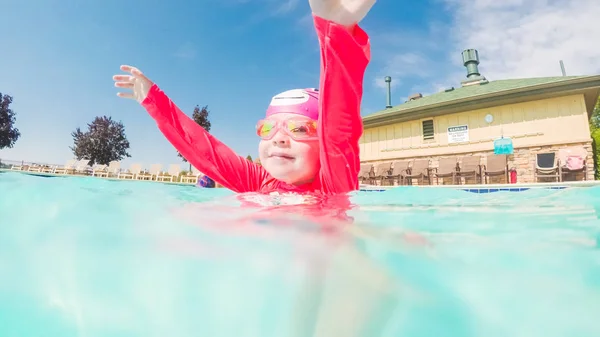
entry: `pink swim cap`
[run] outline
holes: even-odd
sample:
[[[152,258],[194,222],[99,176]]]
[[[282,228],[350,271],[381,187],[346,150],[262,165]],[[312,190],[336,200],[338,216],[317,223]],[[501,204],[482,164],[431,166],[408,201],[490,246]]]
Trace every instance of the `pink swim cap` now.
[[[294,89],[283,92],[273,97],[269,106],[266,112],[266,117],[279,113],[288,113],[302,115],[317,121],[319,114],[319,94],[318,89],[310,88],[308,89]]]

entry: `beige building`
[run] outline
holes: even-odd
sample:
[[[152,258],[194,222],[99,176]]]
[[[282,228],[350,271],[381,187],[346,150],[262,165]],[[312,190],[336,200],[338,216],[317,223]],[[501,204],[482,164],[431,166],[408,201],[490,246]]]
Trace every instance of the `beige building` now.
[[[508,167],[516,169],[519,182],[533,182],[537,152],[553,152],[566,147],[583,147],[588,153],[586,160],[587,170],[586,179],[593,179],[592,141],[588,122],[600,92],[600,75],[513,79],[490,81],[479,74],[478,66],[479,62],[477,50],[466,50],[462,54],[468,77],[456,88],[452,87],[428,96],[412,95],[406,103],[391,107],[388,88],[388,106],[383,110],[363,118],[364,132],[360,142],[361,163],[377,163],[407,159],[429,158],[432,167],[437,167],[440,158],[454,156],[488,155],[494,153],[494,140],[503,137],[512,139],[514,152],[508,156]],[[387,77],[388,87],[391,79]]]

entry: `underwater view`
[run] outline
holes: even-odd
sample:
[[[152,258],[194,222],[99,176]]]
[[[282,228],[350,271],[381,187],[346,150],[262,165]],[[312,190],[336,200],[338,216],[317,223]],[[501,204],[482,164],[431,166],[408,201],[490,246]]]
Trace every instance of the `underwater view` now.
[[[0,335],[5,336],[465,336],[597,336],[600,332],[600,253],[599,188],[535,189],[520,192],[474,193],[446,188],[399,187],[383,192],[356,192],[349,197],[350,203],[301,201],[294,205],[282,203],[278,196],[236,195],[226,189],[209,189],[130,181],[113,181],[82,177],[51,178],[8,172],[0,173]]]

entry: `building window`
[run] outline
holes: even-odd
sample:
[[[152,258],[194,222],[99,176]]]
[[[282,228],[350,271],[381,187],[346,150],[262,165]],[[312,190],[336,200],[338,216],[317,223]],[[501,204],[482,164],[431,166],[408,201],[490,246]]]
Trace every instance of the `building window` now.
[[[424,120],[423,122],[422,120],[422,125],[423,139],[426,140],[433,140],[434,138],[434,127],[433,120]]]

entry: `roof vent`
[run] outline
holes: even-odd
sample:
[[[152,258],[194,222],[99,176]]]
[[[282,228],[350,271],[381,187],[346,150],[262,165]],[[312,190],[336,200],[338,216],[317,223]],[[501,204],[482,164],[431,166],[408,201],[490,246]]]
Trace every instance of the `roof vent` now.
[[[386,109],[392,108],[391,97],[391,83],[392,79],[390,76],[386,76],[385,79],[387,90]]]
[[[408,101],[411,101],[419,99],[423,97],[424,96],[420,93],[415,93],[417,94],[414,94],[408,97]]]
[[[446,92],[450,92],[454,90],[455,89],[452,85],[451,87],[449,87],[443,90]]]
[[[478,67],[479,63],[480,64],[478,51],[475,49],[467,49],[462,52],[463,63],[467,70],[467,79],[460,82],[463,86],[467,86],[471,85],[488,83],[487,79],[480,74]]]

